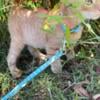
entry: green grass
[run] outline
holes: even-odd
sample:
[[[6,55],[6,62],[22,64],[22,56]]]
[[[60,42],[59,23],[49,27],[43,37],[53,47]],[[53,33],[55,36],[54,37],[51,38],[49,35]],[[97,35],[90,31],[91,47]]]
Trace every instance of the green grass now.
[[[76,56],[73,60],[66,63],[65,66],[64,73],[59,75],[56,75],[51,72],[49,68],[37,77],[17,94],[17,95],[13,97],[14,100],[18,100],[18,98],[21,100],[88,100],[88,98],[84,96],[79,96],[81,95],[77,94],[73,88],[74,85],[77,84],[81,83],[83,81],[87,80],[89,81],[88,84],[84,84],[84,88],[90,93],[88,94],[94,95],[100,93],[100,71],[98,74],[96,69],[99,68],[100,68],[100,34],[100,22],[99,20],[95,22],[91,22],[91,25],[94,26],[93,28],[98,38],[92,35],[88,32],[87,31],[86,27],[85,29],[82,38],[77,44],[76,49]],[[6,60],[6,58],[8,51],[10,41],[9,34],[7,30],[7,26],[5,22],[1,22],[0,25],[0,96],[1,96],[5,95],[8,91],[15,87],[15,85],[19,83],[21,80],[22,79],[18,80],[13,79],[9,72]],[[93,41],[92,38],[95,38]],[[65,60],[62,62],[66,62]],[[88,35],[86,34],[89,33]]]
[[[90,99],[85,96],[81,96],[74,90],[74,86],[80,84],[82,84],[82,82],[87,80],[90,81],[86,84],[83,84],[84,89],[88,91],[90,97],[96,94],[100,93],[100,71],[98,73],[97,70],[98,69],[100,70],[100,19],[96,21],[90,21],[91,26],[94,31],[94,34],[90,32],[88,32],[88,30],[85,26],[82,38],[78,42],[75,48],[76,53],[76,57],[70,61],[67,62],[66,60],[62,61],[67,64],[64,65],[64,71],[62,74],[58,75],[53,74],[50,70],[50,67],[37,77],[17,94],[17,95],[13,97],[13,100],[88,100]],[[22,79],[18,80],[13,79],[11,75],[10,74],[7,64],[6,59],[9,47],[10,42],[9,33],[7,29],[7,23],[6,19],[7,13],[9,8],[8,6],[7,10],[2,11],[1,9],[0,14],[0,19],[1,19],[6,21],[4,22],[3,22],[0,20],[0,96],[2,96],[4,95],[18,84]],[[24,59],[24,58],[28,58],[31,55],[25,55],[27,54],[23,53],[23,61]],[[23,66],[27,66],[27,59],[26,62],[24,61],[25,65],[24,63]],[[31,65],[34,68],[32,69],[36,69],[38,67]],[[47,7],[44,2],[43,6],[44,5]],[[8,4],[4,5],[7,6]],[[5,14],[6,12],[6,16]]]

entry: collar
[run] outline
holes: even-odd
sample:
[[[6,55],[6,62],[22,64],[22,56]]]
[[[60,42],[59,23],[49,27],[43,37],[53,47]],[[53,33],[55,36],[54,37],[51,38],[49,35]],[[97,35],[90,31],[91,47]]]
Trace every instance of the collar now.
[[[78,33],[80,31],[81,27],[80,23],[79,25],[78,25],[71,29],[70,30],[71,33]],[[64,33],[65,31],[66,33],[66,26],[68,25],[62,24],[61,27]]]

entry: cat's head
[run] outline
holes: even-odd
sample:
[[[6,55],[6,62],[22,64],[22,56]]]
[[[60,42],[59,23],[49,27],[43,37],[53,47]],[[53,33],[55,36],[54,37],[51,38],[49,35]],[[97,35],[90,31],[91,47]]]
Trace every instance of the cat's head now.
[[[80,11],[85,18],[88,19],[96,19],[100,18],[100,0],[85,0],[85,4],[80,8]]]
[[[71,6],[75,7],[76,6],[75,10],[76,8],[75,12],[76,11],[77,14],[78,12],[83,15],[84,18],[89,19],[98,19],[100,16],[100,0],[68,0],[67,4],[66,5],[68,6],[64,6],[64,10],[63,8],[64,13],[67,13],[65,15],[71,12],[71,10],[68,11],[68,7],[70,10]]]

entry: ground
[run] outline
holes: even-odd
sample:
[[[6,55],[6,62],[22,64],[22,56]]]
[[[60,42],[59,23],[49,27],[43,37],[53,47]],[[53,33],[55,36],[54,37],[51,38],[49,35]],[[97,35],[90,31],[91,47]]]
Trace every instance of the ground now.
[[[69,61],[68,61],[64,59],[63,62],[64,63],[63,66],[64,66],[63,73],[58,75],[53,74],[49,68],[39,75],[33,80],[15,96],[14,95],[13,100],[92,100],[92,99],[95,95],[100,93],[100,20],[96,20],[98,21],[91,21],[91,25],[96,34],[95,35],[95,36],[91,33],[88,32],[87,28],[85,28],[83,34],[84,34],[81,39],[76,45],[75,49],[76,55],[76,57]],[[6,22],[0,22],[0,96],[2,96],[4,95],[13,88],[21,81],[26,77],[24,76],[20,79],[13,79],[9,71],[6,60],[7,55],[10,41],[9,34],[7,30],[7,26]],[[32,61],[31,60],[30,54],[25,52],[21,55],[23,62],[23,66],[29,66],[28,62]],[[37,67],[38,66],[33,66],[31,63],[30,68],[31,66],[34,71]]]

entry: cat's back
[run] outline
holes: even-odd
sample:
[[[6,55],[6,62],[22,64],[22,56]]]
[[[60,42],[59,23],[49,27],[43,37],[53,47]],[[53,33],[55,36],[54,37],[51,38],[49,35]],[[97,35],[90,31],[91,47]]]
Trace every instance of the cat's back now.
[[[22,8],[19,7],[14,9],[10,12],[8,20],[8,27],[10,32],[11,38],[16,37],[17,39],[20,38],[22,39],[24,43],[28,45],[35,46],[37,48],[44,48],[46,41],[46,37],[45,33],[42,29],[44,20],[44,18],[42,18],[38,15],[43,12],[43,13],[47,13],[44,9],[40,9],[36,12],[32,11],[34,10],[30,10],[23,8]]]

